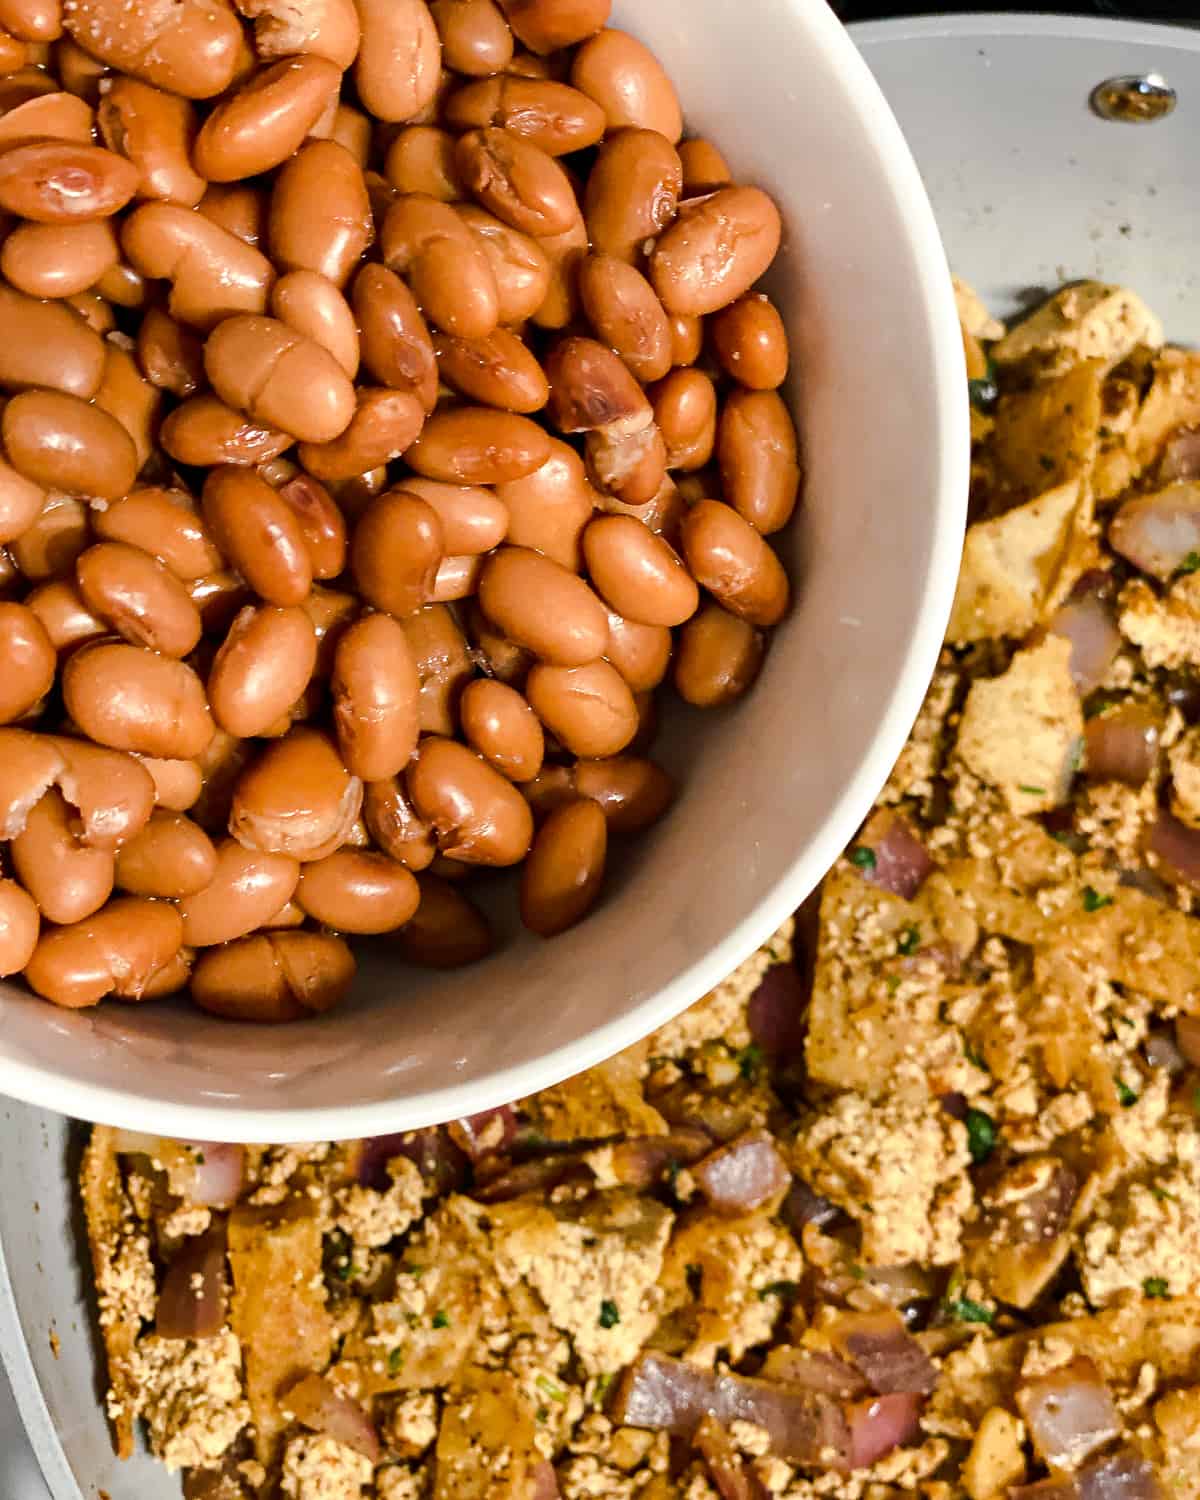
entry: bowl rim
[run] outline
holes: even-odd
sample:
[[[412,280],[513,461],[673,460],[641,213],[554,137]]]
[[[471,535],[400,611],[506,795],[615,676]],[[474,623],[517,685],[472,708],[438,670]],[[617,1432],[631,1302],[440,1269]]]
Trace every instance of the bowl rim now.
[[[790,916],[818,884],[862,822],[891,771],[916,718],[940,651],[956,585],[966,514],[970,447],[968,403],[944,398],[937,403],[936,480],[930,490],[931,526],[923,573],[911,580],[918,601],[907,659],[882,707],[874,737],[862,748],[841,795],[817,837],[800,850],[771,892],[749,917],[663,987],[615,1019],[533,1061],[515,1065],[481,1079],[379,1101],[341,1106],[257,1108],[151,1100],[123,1089],[82,1082],[43,1066],[0,1057],[0,1091],[20,1100],[108,1124],[184,1138],[255,1140],[277,1143],[358,1138],[424,1127],[494,1108],[556,1084],[604,1060],[653,1032],[719,984]],[[897,121],[869,67],[832,11],[824,4],[806,5],[804,25],[846,94],[853,98],[882,165],[884,183],[905,231],[914,280],[928,330],[933,388],[949,395],[964,381],[964,358],[948,262],[920,174]]]

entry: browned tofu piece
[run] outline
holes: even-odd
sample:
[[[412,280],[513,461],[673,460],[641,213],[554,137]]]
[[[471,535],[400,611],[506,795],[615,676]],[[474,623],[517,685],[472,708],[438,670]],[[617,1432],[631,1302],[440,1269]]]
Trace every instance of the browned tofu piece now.
[[[545,1462],[535,1445],[535,1413],[520,1382],[508,1372],[472,1369],[444,1408],[436,1446],[436,1478],[433,1500],[530,1500],[535,1493],[538,1476]]]

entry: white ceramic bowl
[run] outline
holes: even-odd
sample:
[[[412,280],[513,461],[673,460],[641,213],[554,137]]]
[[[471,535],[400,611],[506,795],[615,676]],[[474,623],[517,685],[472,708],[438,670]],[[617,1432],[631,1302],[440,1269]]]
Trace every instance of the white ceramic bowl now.
[[[680,710],[657,749],[679,774],[684,791],[670,818],[617,861],[603,905],[584,925],[548,944],[517,934],[489,962],[445,976],[405,969],[379,953],[362,964],[352,1000],[330,1017],[269,1030],[210,1020],[185,1004],[140,1008],[109,1003],[89,1012],[58,1011],[14,984],[0,986],[0,1091],[87,1118],[192,1137],[281,1141],[381,1133],[471,1113],[558,1081],[631,1043],[694,1001],[746,956],[815,886],[881,787],[919,706],[947,618],[963,529],[968,445],[959,342],[940,241],[915,167],[880,92],[832,13],[818,0],[617,0],[612,17],[654,47],[677,83],[691,130],[718,140],[737,176],[772,190],[784,211],[787,241],[770,281],[789,328],[796,372],[791,386],[809,470],[803,514],[779,540],[796,586],[797,605],[776,636],[758,687],[737,709],[706,715]]]

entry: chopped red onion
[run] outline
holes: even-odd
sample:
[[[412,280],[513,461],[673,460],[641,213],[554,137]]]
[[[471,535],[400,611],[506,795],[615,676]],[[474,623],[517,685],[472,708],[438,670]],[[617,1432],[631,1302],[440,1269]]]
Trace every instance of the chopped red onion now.
[[[532,1478],[532,1489],[530,1500],[561,1500],[561,1493],[559,1489],[556,1472],[549,1460],[541,1459],[535,1463]]]
[[[1112,1440],[1121,1431],[1121,1420],[1110,1393],[1093,1361],[1078,1355],[1067,1364],[1025,1381],[1016,1390],[1016,1400],[1038,1455],[1051,1467],[1070,1468]]]
[[[870,852],[871,860],[856,861],[864,880],[906,900],[912,900],[919,891],[932,867],[932,860],[919,837],[905,818],[889,810],[881,810],[871,818],[862,833],[856,847]]]
[[[1077,1478],[1079,1500],[1166,1500],[1166,1495],[1153,1466],[1139,1455],[1127,1448],[1113,1454],[1094,1460],[1079,1471]]]
[[[1121,638],[1110,607],[1099,592],[1089,592],[1078,597],[1074,596],[1056,612],[1047,625],[1048,631],[1066,639],[1071,643],[1070,671],[1077,691],[1083,696],[1092,691],[1104,681],[1121,645]]]
[[[1161,1070],[1172,1076],[1183,1072],[1188,1064],[1178,1045],[1175,1037],[1167,1031],[1153,1031],[1147,1037],[1144,1047],[1145,1057],[1150,1066]]]
[[[374,1463],[378,1461],[382,1451],[379,1437],[368,1415],[354,1399],[334,1386],[325,1376],[309,1373],[291,1387],[281,1399],[283,1407],[292,1413],[301,1425],[350,1447]]]
[[[1179,1015],[1175,1021],[1175,1035],[1179,1050],[1185,1059],[1194,1066],[1200,1067],[1200,1017]]]
[[[441,1126],[365,1139],[360,1145],[356,1176],[361,1185],[385,1192],[391,1180],[387,1170],[388,1163],[400,1155],[406,1157],[416,1165],[431,1192],[444,1193],[460,1188],[466,1178],[466,1158]]]
[[[1165,807],[1160,809],[1147,841],[1148,851],[1156,856],[1167,878],[1177,884],[1200,890],[1200,830],[1192,828],[1178,820]]]
[[[747,1008],[747,1022],[753,1039],[769,1054],[779,1060],[799,1056],[803,1049],[806,1030],[805,1021],[808,999],[807,989],[795,967],[789,963],[777,963],[768,968],[750,998]]]
[[[567,1151],[505,1165],[494,1175],[476,1184],[471,1194],[477,1201],[485,1203],[505,1202],[532,1192],[546,1193],[569,1180],[584,1182],[592,1180],[592,1175],[583,1160],[581,1151]]]
[[[1160,726],[1156,715],[1143,703],[1126,703],[1113,711],[1090,719],[1085,726],[1085,772],[1089,779],[1097,781],[1118,781],[1134,787],[1142,786],[1154,770],[1159,748]]]
[[[693,1439],[694,1445],[703,1458],[710,1476],[722,1500],[769,1500],[769,1495],[762,1483],[744,1461],[726,1428],[714,1416],[706,1415],[701,1421]]]
[[[797,1346],[777,1345],[768,1352],[762,1371],[763,1377],[843,1400],[859,1399],[869,1393],[868,1383],[858,1371],[834,1355]]]
[[[765,1130],[760,1129],[747,1132],[713,1151],[692,1169],[698,1187],[711,1206],[722,1211],[740,1213],[758,1209],[778,1196],[789,1186],[791,1175],[777,1148],[773,1137]]]
[[[1002,1174],[990,1187],[988,1195],[992,1202],[985,1215],[984,1224],[991,1237],[1013,1244],[1045,1243],[1057,1237],[1067,1226],[1078,1192],[1079,1183],[1076,1173],[1056,1158],[1029,1158],[1012,1171],[1022,1176],[1041,1160],[1051,1163],[1044,1181],[1035,1191],[1011,1197],[1001,1191],[1006,1174]]]
[[[1174,431],[1165,444],[1158,472],[1158,482],[1165,485],[1178,480],[1200,479],[1200,427],[1181,427]]]
[[[181,1142],[195,1167],[189,1184],[183,1192],[185,1199],[193,1205],[226,1208],[233,1206],[240,1196],[245,1180],[245,1150],[242,1145],[199,1142]]]
[[[712,1141],[706,1132],[694,1128],[678,1127],[663,1135],[628,1138],[611,1146],[609,1160],[613,1175],[621,1184],[641,1190],[646,1190],[660,1183],[667,1172],[674,1167],[690,1166],[711,1151]]]
[[[169,1339],[206,1339],[218,1335],[225,1323],[227,1306],[226,1243],[224,1222],[219,1222],[202,1235],[186,1239],[167,1269],[156,1304],[155,1327],[159,1336]]]
[[[852,1469],[868,1468],[901,1445],[915,1441],[920,1435],[919,1419],[922,1398],[914,1393],[896,1393],[876,1396],[870,1399],[850,1404],[844,1412],[849,1431],[849,1464]]]
[[[508,1149],[516,1136],[516,1112],[512,1104],[500,1107],[452,1122],[447,1129],[451,1139],[474,1163],[489,1155],[498,1154]]]
[[[840,1314],[828,1331],[834,1351],[842,1360],[856,1368],[877,1394],[908,1394],[929,1395],[935,1388],[938,1376],[936,1367],[893,1308],[876,1311]]]
[[[1142,571],[1164,582],[1170,579],[1190,553],[1200,552],[1200,485],[1179,480],[1154,493],[1134,496],[1120,505],[1108,526],[1107,539],[1111,547]]]
[[[811,1223],[824,1230],[842,1217],[842,1211],[828,1199],[817,1193],[802,1178],[794,1178],[792,1185],[781,1206],[780,1216],[793,1233],[798,1235],[806,1224]]]

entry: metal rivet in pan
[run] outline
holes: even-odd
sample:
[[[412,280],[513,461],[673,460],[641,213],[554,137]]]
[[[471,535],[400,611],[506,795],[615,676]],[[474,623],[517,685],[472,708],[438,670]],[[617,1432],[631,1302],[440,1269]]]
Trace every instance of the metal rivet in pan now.
[[[1091,93],[1089,102],[1093,111],[1104,119],[1125,123],[1139,124],[1150,123],[1169,115],[1175,107],[1177,100],[1175,91],[1160,74],[1151,72],[1146,74],[1118,76],[1104,80]]]

